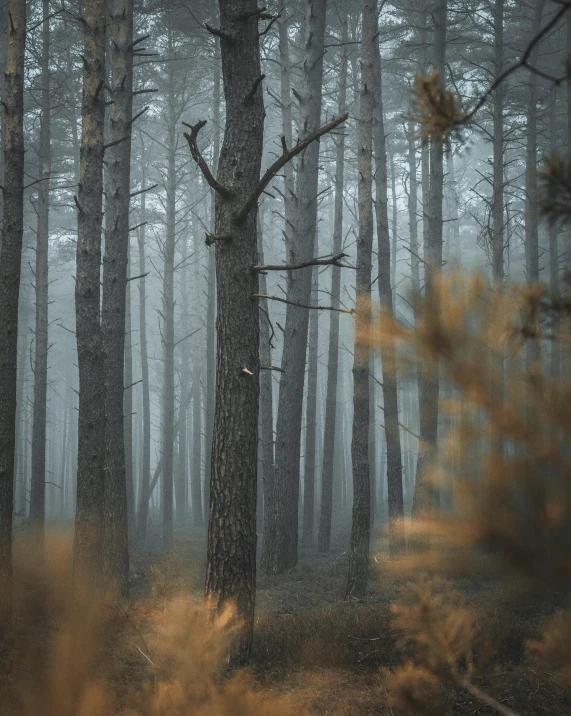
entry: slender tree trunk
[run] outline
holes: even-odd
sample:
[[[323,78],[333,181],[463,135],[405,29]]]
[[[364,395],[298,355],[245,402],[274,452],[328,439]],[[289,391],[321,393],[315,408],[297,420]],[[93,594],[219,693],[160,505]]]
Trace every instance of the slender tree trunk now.
[[[270,570],[274,573],[281,573],[297,564],[301,430],[309,316],[307,310],[289,304],[287,308],[282,361],[283,372],[280,383],[276,437],[276,479],[274,497],[275,534],[271,552]],[[327,0],[308,0],[306,16],[303,82],[301,106],[301,138],[317,130],[320,124],[322,91],[325,21]],[[297,218],[288,262],[296,263],[310,260],[314,249],[317,224],[317,204],[319,161],[319,143],[314,142],[302,154],[299,161],[296,191],[296,204]],[[290,302],[307,305],[310,299],[312,270],[308,269],[289,272],[287,297]]]
[[[279,38],[280,70],[280,96],[282,111],[282,132],[288,147],[292,146],[293,140],[293,130],[291,88],[291,65],[288,30],[287,13],[284,11],[277,21]],[[296,199],[293,162],[289,162],[284,168],[284,216],[285,220],[284,231],[286,255],[288,262],[291,256],[293,235],[295,228]]]
[[[437,449],[440,383],[439,374],[439,366],[429,366],[422,363],[421,368],[422,379],[419,399],[421,444],[417,465],[416,483],[414,501],[414,510],[438,506],[439,502],[439,489],[429,484],[428,475],[431,460],[435,457]],[[425,297],[433,315],[437,317],[439,308],[436,304],[435,284],[441,271],[442,263],[443,223],[443,186],[444,180],[443,161],[444,147],[442,142],[432,141],[430,145],[430,181],[428,199],[425,203],[424,212],[427,222],[424,256],[425,266]],[[444,87],[445,77],[445,60],[447,25],[447,0],[439,0],[434,13],[434,34],[433,57],[434,70],[438,72],[440,85]]]
[[[4,102],[5,124],[3,151],[5,172],[4,193],[3,237],[0,258],[0,312],[2,316],[0,323],[0,604],[0,644],[7,648],[7,642],[12,613],[12,532],[17,370],[18,314],[23,228],[24,156],[23,114],[24,106],[24,55],[26,31],[26,0],[9,0],[8,7],[10,18],[6,65]],[[0,646],[0,669],[4,670],[9,660]]]
[[[273,497],[275,473],[274,452],[274,427],[273,402],[272,371],[263,369],[260,373],[260,439],[262,456],[262,470],[264,503],[263,508],[263,546],[262,565],[266,564],[266,552],[268,543],[271,542],[270,536],[273,523]],[[260,298],[260,313],[259,317],[260,325],[260,360],[261,366],[272,366],[272,353],[268,301]],[[264,261],[263,238],[262,225],[258,235],[258,264],[263,265]],[[266,278],[265,274],[261,274],[259,278],[260,293],[267,294]]]
[[[206,318],[207,329],[206,334],[206,385],[205,408],[205,462],[204,509],[203,514],[209,514],[210,494],[210,483],[212,451],[214,418],[216,379],[216,264],[214,247],[210,247],[208,253],[207,313]],[[221,118],[220,104],[221,96],[221,65],[219,40],[215,37],[215,61],[213,107],[213,122],[214,126],[213,141],[213,161],[212,171],[216,173],[220,154]],[[215,193],[212,189],[211,200],[211,231],[215,232]]]
[[[369,406],[369,373],[370,349],[367,336],[371,323],[371,287],[373,230],[372,169],[373,126],[375,91],[375,50],[377,23],[377,0],[364,0],[362,14],[361,88],[358,157],[358,204],[359,232],[357,242],[357,269],[356,273],[357,325],[353,364],[354,408],[351,449],[353,480],[353,507],[348,579],[346,589],[346,597],[364,598],[367,590],[370,534],[370,473],[368,456]]]
[[[5,94],[6,90],[5,85],[6,59],[8,40],[8,5],[6,2],[0,11],[0,98],[5,102]],[[0,146],[4,147],[4,139],[6,118],[3,103],[0,106]],[[2,249],[2,233],[1,229],[3,220],[4,202],[3,192],[0,192],[0,254]],[[0,183],[4,186],[4,153],[0,150]]]
[[[411,278],[412,292],[415,297],[420,296],[420,280],[418,232],[418,191],[416,150],[415,133],[415,124],[409,119],[407,132],[408,146],[409,184],[408,209],[409,215]]]
[[[549,226],[550,281],[551,292],[555,296],[559,296],[560,292],[559,281],[559,256],[558,235],[559,227],[557,222],[552,222]],[[551,154],[555,155],[558,149],[557,124],[557,88],[554,84],[551,89],[550,128],[550,144]],[[552,378],[560,378],[561,348],[560,341],[554,339],[551,343],[550,366],[550,374]],[[559,321],[555,318],[553,328],[555,333],[559,328]]]
[[[124,413],[125,474],[128,535],[129,544],[133,541],[136,523],[136,511],[134,463],[133,456],[135,446],[135,454],[138,456],[137,445],[133,446],[133,368],[132,339],[131,284],[128,280],[126,288],[125,319],[125,342],[124,399],[123,403]],[[128,244],[129,256],[127,266],[127,274],[131,265],[130,254],[130,245]]]
[[[149,371],[147,337],[146,304],[146,281],[145,277],[146,269],[145,244],[146,238],[146,194],[142,193],[141,197],[140,220],[141,226],[138,231],[139,265],[139,272],[142,276],[139,280],[139,324],[142,384],[142,457],[139,493],[139,507],[137,517],[137,537],[140,541],[145,539],[148,516],[150,493],[150,444],[151,440]],[[144,188],[146,179],[146,164],[143,156],[143,168],[141,176],[141,183]]]
[[[316,422],[317,418],[318,349],[319,329],[318,319],[319,311],[313,311],[309,318],[309,335],[307,391],[306,404],[306,423],[303,502],[303,522],[302,543],[303,547],[312,547],[314,536],[315,488],[317,428]],[[313,267],[311,298],[311,305],[318,305],[318,272],[317,267]],[[319,254],[318,249],[315,255]]]
[[[202,501],[202,423],[201,418],[202,414],[201,361],[198,354],[199,346],[195,343],[195,353],[193,363],[193,419],[192,474],[192,507],[193,523],[195,527],[204,528],[204,515]],[[199,289],[200,269],[198,261],[195,261],[194,285],[195,295],[195,303],[198,304],[199,296]],[[195,243],[196,250],[199,246]]]
[[[50,38],[49,17],[50,13],[49,0],[42,0],[43,23],[42,28],[41,100],[37,218],[37,232],[35,278],[36,312],[35,318],[34,397],[32,436],[32,458],[30,502],[30,522],[37,556],[41,559],[44,546],[45,511],[46,451],[46,427],[48,360],[48,268],[50,177],[51,173],[50,124]]]
[[[390,314],[394,312],[392,279],[394,262],[391,260],[391,242],[389,231],[387,187],[387,161],[382,90],[382,71],[380,51],[377,40],[374,44],[375,61],[376,97],[374,132],[377,234],[378,238],[378,284],[381,309]],[[386,438],[389,529],[389,542],[391,551],[397,550],[401,545],[397,523],[403,516],[402,458],[401,450],[398,406],[397,374],[394,344],[387,340],[381,344],[382,377],[385,433]],[[396,231],[395,217],[393,215],[393,237],[392,254],[397,250],[394,238]],[[396,202],[396,192],[393,186],[393,213]],[[391,163],[394,183],[394,162]]]
[[[528,283],[538,283],[540,278],[539,257],[539,231],[537,169],[537,122],[538,118],[537,105],[538,100],[537,93],[538,78],[534,72],[529,74],[529,94],[526,111],[527,117],[526,152],[525,196],[525,240],[526,274]],[[526,346],[526,367],[529,371],[535,363],[541,359],[541,348],[539,339],[531,339]],[[531,35],[533,36],[541,25],[546,0],[538,0],[536,4]],[[529,59],[530,64],[535,65],[538,57],[538,49],[537,44],[531,51]]]
[[[215,232],[217,236],[230,235],[232,240],[216,243],[217,307],[217,366],[207,558],[206,594],[220,609],[230,601],[234,603],[241,624],[231,660],[244,665],[249,659],[253,632],[256,564],[256,507],[259,387],[259,323],[258,306],[252,299],[258,288],[257,275],[251,270],[257,258],[257,211],[252,209],[241,222],[234,218],[259,180],[263,141],[264,106],[261,87],[257,85],[261,73],[260,64],[257,7],[255,0],[219,0],[221,32],[233,41],[221,40],[222,66],[226,104],[226,124],[217,177],[221,184],[230,188],[232,196],[217,193],[215,205]]]
[[[180,426],[178,433],[178,447],[176,477],[175,483],[176,523],[178,527],[184,526],[187,519],[187,501],[188,465],[187,461],[188,411],[182,407],[188,402],[188,394],[191,388],[191,376],[190,372],[191,360],[189,339],[185,339],[181,345],[182,363],[180,375],[180,391],[181,395],[178,419]],[[181,299],[180,314],[180,322],[182,337],[187,336],[191,333],[190,322],[190,310],[188,292],[188,266],[187,253],[189,249],[188,243],[184,241],[180,260],[184,262],[181,269],[180,290]],[[198,264],[196,251],[195,257],[196,265]],[[199,499],[201,504],[201,497],[199,492]]]
[[[114,0],[110,24],[111,42],[111,98],[109,143],[118,142],[106,153],[106,195],[105,230],[106,234],[103,279],[102,328],[105,370],[105,500],[104,533],[105,571],[110,584],[125,598],[128,593],[129,553],[128,546],[128,521],[125,446],[124,391],[125,363],[126,301],[129,236],[130,176],[133,69],[133,11],[132,0]]]
[[[330,314],[324,433],[320,512],[318,536],[318,551],[329,552],[331,544],[331,531],[333,504],[333,493],[334,461],[336,449],[336,429],[339,363],[339,324],[340,314],[334,310]],[[342,251],[343,237],[344,167],[345,163],[345,135],[343,131],[336,141],[335,191],[332,254],[337,254]],[[348,63],[347,41],[348,42],[346,3],[343,1],[340,8],[340,19],[342,35],[342,41],[339,86],[339,114],[344,114],[346,109]],[[337,309],[340,304],[341,268],[331,267],[331,305]]]
[[[173,537],[173,514],[174,422],[175,400],[174,371],[174,270],[176,235],[176,158],[177,132],[174,114],[175,101],[174,72],[170,68],[168,84],[169,103],[168,118],[168,140],[166,208],[166,232],[163,253],[164,262],[163,271],[162,306],[163,319],[162,323],[163,363],[162,426],[162,454],[164,466],[162,476],[163,544],[163,549],[166,553],[171,549]]]

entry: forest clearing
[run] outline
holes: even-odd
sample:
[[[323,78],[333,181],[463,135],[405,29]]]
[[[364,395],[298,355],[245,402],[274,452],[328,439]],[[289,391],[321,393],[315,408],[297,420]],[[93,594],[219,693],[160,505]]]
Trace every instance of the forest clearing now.
[[[521,716],[571,714],[571,271],[571,0],[273,0],[262,6],[251,0],[6,0],[0,17],[0,716],[372,715]]]

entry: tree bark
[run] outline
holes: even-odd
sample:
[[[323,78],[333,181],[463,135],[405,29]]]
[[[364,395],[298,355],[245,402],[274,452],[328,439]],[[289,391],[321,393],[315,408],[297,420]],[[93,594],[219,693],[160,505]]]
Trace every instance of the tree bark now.
[[[550,285],[553,296],[559,296],[560,292],[559,279],[559,243],[558,239],[559,227],[558,222],[552,222],[549,226]],[[551,89],[550,126],[550,148],[552,156],[556,155],[558,149],[557,132],[557,88],[554,84]],[[561,345],[559,340],[553,340],[551,343],[550,366],[550,373],[551,377],[556,379],[560,377],[561,355]],[[554,316],[553,331],[557,332],[559,328],[559,320]]]
[[[215,204],[215,235],[231,235],[231,241],[216,242],[217,318],[217,369],[207,556],[206,595],[219,609],[233,601],[240,624],[239,633],[232,649],[231,662],[247,664],[251,648],[254,614],[256,562],[256,507],[259,388],[259,325],[258,306],[252,299],[258,288],[257,274],[251,270],[257,258],[257,212],[253,208],[239,224],[235,218],[259,180],[262,154],[264,113],[263,96],[259,83],[260,65],[257,7],[256,0],[219,0],[221,31],[227,39],[221,39],[223,84],[226,103],[226,124],[217,175],[218,182],[231,189],[232,196],[217,193]]]
[[[373,202],[372,197],[373,175],[372,168],[373,126],[375,91],[375,49],[377,29],[377,0],[363,0],[362,21],[361,87],[358,156],[358,206],[359,228],[357,244],[356,296],[357,300],[357,328],[353,362],[354,408],[351,449],[353,480],[353,506],[348,578],[346,588],[346,597],[363,598],[367,589],[369,566],[370,521],[370,469],[368,457],[369,406],[369,375],[370,347],[366,337],[371,325],[371,290],[373,227]]]
[[[280,382],[276,436],[276,477],[274,499],[275,534],[271,548],[270,571],[279,574],[297,564],[301,430],[309,315],[307,310],[291,305],[287,305],[282,362],[283,373]],[[301,140],[319,128],[321,113],[325,22],[327,0],[308,0],[306,16],[302,98],[300,103],[301,123],[300,134]],[[299,162],[296,192],[296,219],[290,254],[286,259],[289,264],[311,260],[314,246],[317,224],[317,210],[319,143],[313,142],[302,154]],[[288,273],[287,301],[307,306],[311,293],[311,268]]]
[[[128,580],[129,564],[124,402],[126,305],[129,232],[131,133],[133,74],[133,11],[132,0],[114,0],[111,15],[110,29],[111,39],[110,61],[111,65],[111,99],[109,143],[117,142],[106,151],[105,249],[103,279],[102,321],[105,373],[105,476],[104,553],[106,578],[124,599],[128,596]]]
[[[37,557],[41,559],[44,547],[45,513],[46,447],[47,382],[48,374],[48,273],[49,215],[51,160],[50,135],[50,55],[49,0],[42,0],[42,17],[41,104],[39,158],[36,247],[35,282],[36,310],[35,315],[34,394],[32,436],[32,454],[30,504],[30,523]]]
[[[106,4],[104,0],[86,0],[84,14],[84,42],[82,128],[80,155],[80,180],[77,199],[78,225],[75,296],[79,383],[77,503],[75,525],[74,564],[77,577],[83,579],[89,574],[95,582],[100,580],[103,566],[103,541],[105,440],[104,361],[100,314],[100,284],[103,176],[105,90]]]
[[[24,105],[24,57],[26,30],[26,0],[9,0],[8,6],[10,17],[6,64],[4,104],[5,126],[3,147],[5,172],[4,191],[3,237],[0,258],[0,310],[2,317],[0,324],[0,585],[0,643],[6,646],[12,613],[12,532],[17,370],[18,306],[20,283],[23,228],[24,154],[23,115]],[[2,649],[0,653],[0,667],[2,671],[6,663]]]
[[[391,257],[391,240],[389,232],[387,186],[387,161],[382,90],[382,69],[379,45],[375,40],[374,47],[375,75],[376,84],[375,93],[376,98],[374,132],[375,160],[376,208],[378,247],[378,284],[381,309],[392,315],[394,310],[393,299],[394,286],[391,281],[395,274],[394,254],[396,250],[396,218],[394,212],[396,201],[396,193],[394,185],[394,162],[391,161],[393,189],[393,236]],[[386,339],[380,346],[382,366],[383,401],[387,457],[386,465],[387,473],[389,526],[389,545],[391,552],[399,549],[401,545],[397,523],[403,516],[402,460],[399,425],[397,371],[394,343]]]
[[[325,413],[320,512],[318,536],[318,552],[329,552],[331,544],[331,529],[333,505],[333,486],[338,389],[339,359],[339,324],[340,314],[333,310],[330,315]],[[337,139],[336,151],[335,188],[332,255],[338,254],[342,250],[343,238],[344,167],[345,163],[345,134],[343,131]],[[339,86],[339,114],[344,114],[346,110],[348,64],[347,44],[348,39],[346,3],[343,1],[340,8],[341,37],[342,41]],[[331,305],[337,309],[340,304],[341,268],[335,266],[331,267]]]

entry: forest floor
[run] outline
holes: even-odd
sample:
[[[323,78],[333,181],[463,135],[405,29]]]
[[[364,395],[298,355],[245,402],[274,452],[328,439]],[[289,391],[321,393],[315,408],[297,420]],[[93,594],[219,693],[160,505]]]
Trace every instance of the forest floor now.
[[[301,548],[297,567],[282,575],[268,576],[260,571],[257,580],[255,631],[251,667],[256,677],[264,686],[296,694],[303,706],[315,714],[363,716],[378,714],[396,716],[406,713],[393,703],[384,684],[383,670],[393,668],[402,663],[391,621],[391,605],[399,601],[404,585],[403,580],[383,579],[381,552],[378,564],[373,558],[373,573],[367,598],[361,601],[346,601],[343,596],[348,566],[348,554],[338,546],[349,543],[347,529],[335,535],[332,553],[323,556]],[[454,580],[454,587],[463,593],[469,602],[489,619],[490,645],[485,664],[475,680],[478,686],[521,716],[569,716],[571,712],[571,693],[565,690],[554,673],[541,671],[529,660],[525,647],[526,640],[537,636],[542,623],[562,602],[560,597],[549,603],[517,599],[507,596],[496,582],[475,577]],[[200,594],[203,587],[205,542],[197,535],[179,533],[173,555],[167,562],[157,563],[165,583],[189,588]],[[426,712],[452,716],[490,716],[496,712],[459,688],[449,686],[445,691],[442,710]],[[138,551],[133,558],[133,593],[148,587],[148,569],[159,557],[158,551]]]
[[[378,554],[373,556],[369,593],[364,601],[343,599],[349,554],[340,546],[348,543],[347,528],[335,536],[332,552],[324,556],[302,548],[297,567],[277,577],[258,573],[254,641],[250,669],[260,689],[279,695],[287,695],[299,704],[299,716],[310,714],[337,716],[403,716],[406,712],[396,706],[385,685],[387,672],[402,663],[392,619],[391,606],[401,600],[405,580],[388,577],[381,541]],[[524,642],[538,635],[543,620],[562,604],[562,599],[525,602],[508,597],[494,581],[474,577],[454,580],[454,588],[464,593],[469,606],[479,611],[490,635],[486,660],[474,683],[520,716],[569,716],[571,712],[571,692],[564,690],[555,673],[542,671],[528,658]],[[147,546],[133,549],[131,564],[131,602],[135,607],[150,599],[160,603],[181,594],[195,595],[199,604],[204,584],[206,542],[203,533],[178,532],[171,557],[161,557],[160,535],[151,533]],[[24,571],[19,589],[28,594],[19,609],[13,673],[29,673],[18,689],[26,691],[36,680],[33,663],[44,650],[44,664],[54,659],[46,646],[53,637],[54,615],[62,608],[57,601],[49,606],[40,583],[28,581]],[[115,694],[149,680],[149,669],[136,626],[126,619],[115,630],[107,628],[113,653],[110,682]],[[488,716],[497,713],[457,687],[448,686],[444,691],[443,706],[436,709],[427,704],[426,714],[444,716]],[[64,710],[4,710],[0,692],[0,715],[68,713]],[[66,586],[56,586],[57,593],[64,594]]]

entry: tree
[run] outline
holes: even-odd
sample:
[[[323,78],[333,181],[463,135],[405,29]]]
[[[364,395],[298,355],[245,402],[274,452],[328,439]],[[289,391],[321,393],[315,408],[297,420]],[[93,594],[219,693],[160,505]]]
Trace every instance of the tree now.
[[[42,34],[40,124],[39,160],[36,245],[35,284],[36,306],[34,344],[34,398],[32,436],[32,457],[30,503],[30,521],[38,555],[43,552],[45,517],[46,447],[47,390],[48,368],[48,262],[50,183],[51,178],[50,117],[51,106],[50,89],[50,13],[49,0],[42,0]]]
[[[75,289],[76,325],[79,377],[78,454],[76,518],[75,522],[74,565],[78,578],[90,573],[95,580],[101,576],[103,565],[102,536],[104,508],[105,417],[103,345],[100,318],[100,282],[104,138],[105,92],[106,0],[85,0],[84,16],[82,128],[80,155],[80,180],[76,199],[78,228]]]
[[[338,388],[339,358],[339,324],[340,314],[336,311],[332,311],[330,317],[327,374],[323,456],[321,482],[321,499],[317,549],[321,552],[329,552],[331,543],[331,529],[333,505],[333,484]],[[335,176],[334,181],[335,194],[333,236],[333,256],[338,254],[342,251],[343,232],[344,175],[345,165],[345,133],[341,133],[336,142]],[[340,115],[344,114],[346,106],[348,63],[347,3],[343,2],[340,9],[341,35],[341,42],[338,109]],[[340,304],[341,282],[341,268],[333,266],[331,270],[331,303],[334,308],[338,308]]]
[[[17,370],[18,306],[21,270],[22,239],[23,235],[24,151],[23,115],[24,107],[24,59],[26,32],[26,0],[10,0],[8,6],[10,16],[6,62],[4,108],[5,121],[3,150],[4,156],[4,196],[2,242],[0,257],[0,308],[2,316],[0,323],[0,585],[0,644],[6,644],[12,613],[12,529]]]
[[[307,310],[293,304],[309,305],[311,293],[311,267],[288,274],[287,300],[291,303],[287,306],[282,365],[283,372],[280,382],[275,449],[276,480],[274,494],[274,512],[275,528],[272,545],[267,546],[270,551],[270,571],[277,574],[297,564],[301,431],[309,315]],[[307,0],[303,68],[303,87],[300,97],[301,140],[319,129],[321,114],[326,0]],[[297,217],[287,260],[291,265],[311,260],[315,244],[317,213],[319,143],[312,143],[302,156],[299,164],[296,188],[296,205]]]
[[[391,256],[391,243],[389,232],[387,190],[387,160],[382,89],[382,71],[379,45],[375,40],[374,47],[375,81],[375,121],[373,126],[375,155],[376,211],[378,246],[378,286],[381,309],[391,315],[394,309],[394,257],[396,253],[396,222],[393,222],[393,243]],[[400,436],[398,402],[397,369],[394,343],[384,340],[381,346],[383,403],[387,458],[386,462],[388,497],[389,529],[389,543],[391,551],[399,548],[401,542],[397,523],[403,516],[402,458]],[[393,187],[393,209],[396,205],[395,194]],[[394,163],[393,165],[393,186],[394,188]],[[415,184],[411,179],[411,187]]]
[[[133,95],[133,11],[132,0],[115,0],[111,12],[110,34],[111,94],[112,101],[109,119],[109,149],[106,156],[105,252],[103,277],[102,326],[105,372],[105,442],[104,545],[106,577],[124,598],[128,595],[129,560],[124,408],[127,278],[129,247],[129,230],[132,107]]]
[[[371,327],[371,291],[373,224],[373,203],[372,192],[373,180],[372,163],[375,86],[375,47],[377,31],[377,0],[363,0],[362,21],[361,87],[358,156],[358,207],[359,229],[357,244],[356,296],[357,300],[357,326],[353,368],[354,408],[351,449],[353,476],[353,504],[351,538],[349,557],[349,569],[346,590],[346,597],[364,598],[367,589],[370,533],[370,477],[369,454],[369,379],[370,349],[367,334]]]

